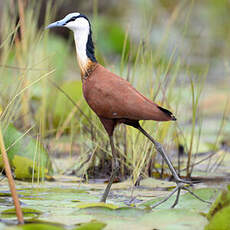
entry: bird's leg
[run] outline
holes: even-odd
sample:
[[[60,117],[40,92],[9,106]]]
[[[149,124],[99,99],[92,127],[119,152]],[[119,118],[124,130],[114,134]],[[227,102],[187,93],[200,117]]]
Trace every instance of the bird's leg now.
[[[192,182],[184,180],[181,179],[178,175],[175,169],[172,164],[171,160],[169,158],[166,154],[161,144],[154,140],[140,125],[136,127],[138,128],[137,129],[143,133],[154,145],[158,153],[160,153],[160,154],[167,164],[174,178],[177,185],[175,189],[164,199],[160,202],[154,205],[153,207],[155,207],[166,201],[176,192],[177,192],[177,196],[175,201],[173,205],[172,204],[172,208],[176,206],[178,202],[181,189],[185,186],[183,185],[186,184],[192,185]]]
[[[171,207],[172,208],[174,208],[178,203],[181,190],[182,189],[186,190],[187,191],[193,196],[201,201],[207,203],[211,203],[208,201],[206,201],[199,197],[194,193],[187,187],[184,185],[187,184],[192,185],[192,182],[181,179],[178,175],[169,158],[164,151],[164,150],[160,143],[159,143],[152,138],[139,124],[136,126],[135,126],[138,130],[142,132],[154,145],[156,149],[161,155],[162,157],[166,162],[171,172],[174,177],[175,181],[177,185],[169,195],[159,202],[152,206],[152,208],[154,208],[168,200],[175,192],[177,192],[177,196],[175,201]]]
[[[110,136],[109,135],[111,148],[112,154],[112,170],[110,178],[105,190],[100,201],[105,203],[107,198],[111,187],[116,175],[119,170],[119,165],[117,155],[115,151],[114,142],[113,143],[113,138],[114,137]]]
[[[119,164],[117,155],[114,144],[113,140],[113,136],[109,136],[111,148],[112,154],[112,171],[113,171],[118,168],[119,168]]]
[[[166,154],[163,148],[160,143],[154,140],[140,125],[138,128],[139,132],[140,131],[153,143],[158,153],[160,153],[160,154],[167,164],[176,182],[179,183],[179,182],[187,184],[192,184],[192,182],[188,181],[186,181],[180,178],[177,173],[175,169],[172,164],[171,160],[169,158]]]

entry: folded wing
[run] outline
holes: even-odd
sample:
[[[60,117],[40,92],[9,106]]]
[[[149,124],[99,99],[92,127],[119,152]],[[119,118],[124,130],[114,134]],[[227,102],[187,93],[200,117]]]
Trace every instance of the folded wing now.
[[[160,121],[175,120],[175,118],[171,112],[159,106],[150,100],[140,93],[127,81],[110,72],[100,65],[94,72],[90,78],[83,83],[83,87],[84,95],[88,103],[97,115],[104,118],[113,119],[125,118],[135,120],[153,120]]]

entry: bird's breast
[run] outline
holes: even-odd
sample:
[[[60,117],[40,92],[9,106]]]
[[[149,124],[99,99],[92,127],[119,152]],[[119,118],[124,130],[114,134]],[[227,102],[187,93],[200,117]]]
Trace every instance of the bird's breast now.
[[[91,78],[90,78],[83,81],[83,94],[85,99],[92,110],[99,116],[108,117],[108,116],[111,117],[111,113],[115,114],[113,115],[115,116],[117,114],[115,110],[113,113],[112,109],[112,104],[108,103],[108,100],[109,94],[105,89],[103,85],[104,84],[97,84],[99,83],[95,80]]]

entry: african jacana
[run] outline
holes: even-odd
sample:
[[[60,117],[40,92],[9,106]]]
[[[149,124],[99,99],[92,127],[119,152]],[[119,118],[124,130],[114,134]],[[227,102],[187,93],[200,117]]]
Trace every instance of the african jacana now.
[[[78,13],[71,13],[59,21],[57,21],[47,26],[47,28],[60,27],[66,27],[73,31],[76,48],[78,63],[81,71],[81,75],[83,86],[83,92],[85,99],[90,107],[96,114],[99,118],[109,136],[112,154],[112,173],[108,184],[103,194],[101,201],[105,202],[107,198],[116,173],[119,167],[116,153],[113,141],[113,133],[115,126],[121,123],[134,127],[144,134],[154,145],[156,149],[161,155],[166,162],[177,184],[176,188],[172,192],[164,201],[177,191],[177,198],[173,205],[174,206],[177,204],[181,188],[187,189],[183,184],[191,184],[191,182],[185,181],[179,177],[170,160],[164,151],[160,143],[156,142],[139,124],[139,120],[147,120],[164,121],[177,120],[172,113],[156,104],[137,91],[129,82],[111,72],[98,63],[95,57],[94,48],[92,37],[91,25],[88,19],[85,15]]]

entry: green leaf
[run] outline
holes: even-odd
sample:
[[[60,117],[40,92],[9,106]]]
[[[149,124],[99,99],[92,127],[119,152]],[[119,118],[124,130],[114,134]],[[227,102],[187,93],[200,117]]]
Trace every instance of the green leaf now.
[[[160,210],[147,214],[141,219],[141,223],[147,228],[145,229],[174,230],[203,230],[204,226],[208,223],[207,222],[206,218],[199,214],[195,212],[188,209],[169,209],[165,210]]]
[[[105,220],[109,218],[109,220],[115,217],[119,217],[122,219],[134,219],[138,217],[142,217],[145,214],[149,212],[150,211],[146,211],[146,210],[133,207],[126,207],[114,208],[106,207],[106,205],[104,206],[94,206],[88,207],[78,210],[78,214],[80,213],[82,214],[93,215],[96,217],[100,217],[104,220]]]
[[[27,224],[15,227],[11,227],[6,229],[7,230],[64,230],[64,228],[62,227],[50,224],[42,224],[34,223],[32,224]]]
[[[40,142],[38,142],[29,135],[25,135],[19,131],[11,124],[3,132],[4,140],[11,166],[14,170],[15,177],[18,179],[31,179],[33,176],[35,180],[40,177],[44,178],[52,173],[52,165],[50,160],[48,154]],[[0,157],[0,169],[3,169],[2,157]]]
[[[209,223],[205,228],[205,230],[229,230],[230,228],[230,206],[228,206],[223,208],[214,215]]]
[[[97,221],[92,221],[88,223],[85,223],[76,228],[72,229],[75,230],[100,230],[105,229],[103,228],[107,225],[105,223]]]
[[[42,214],[42,212],[38,210],[30,208],[22,208],[23,216],[26,217],[32,217],[37,216],[41,214]],[[16,215],[16,213],[15,208],[10,208],[12,209],[8,209],[1,212],[1,216],[6,218],[7,217],[15,217]]]
[[[215,201],[212,205],[207,216],[207,217],[209,220],[219,211],[223,208],[227,207],[225,206],[230,206],[230,189],[228,186],[228,190],[223,190],[218,196]]]
[[[49,100],[49,105],[48,107],[51,112],[53,116],[54,126],[56,126],[61,122],[59,121],[64,121],[70,114],[74,112],[78,114],[78,119],[80,118],[84,120],[85,118],[79,113],[77,108],[76,107],[62,92],[58,92],[57,97],[53,98],[54,99]],[[86,114],[88,114],[88,110],[89,108],[85,101],[83,97],[82,88],[82,82],[80,81],[70,81],[64,83],[59,87],[81,108],[81,110]],[[73,113],[74,117],[76,117],[75,113],[74,115]]]
[[[117,206],[112,204],[100,202],[96,203],[85,203],[77,205],[77,207],[82,209],[86,208],[99,207],[107,208],[112,210],[120,208]]]
[[[119,24],[117,20],[114,20],[106,18],[101,17],[97,19],[95,27],[98,28],[98,29],[97,33],[101,35],[99,36],[104,38],[103,40],[98,38],[97,42],[98,50],[103,50],[103,53],[111,53],[122,54],[123,47],[126,34],[125,30],[124,29],[121,24]],[[127,43],[126,52],[129,50],[130,44],[130,40],[128,39]]]

